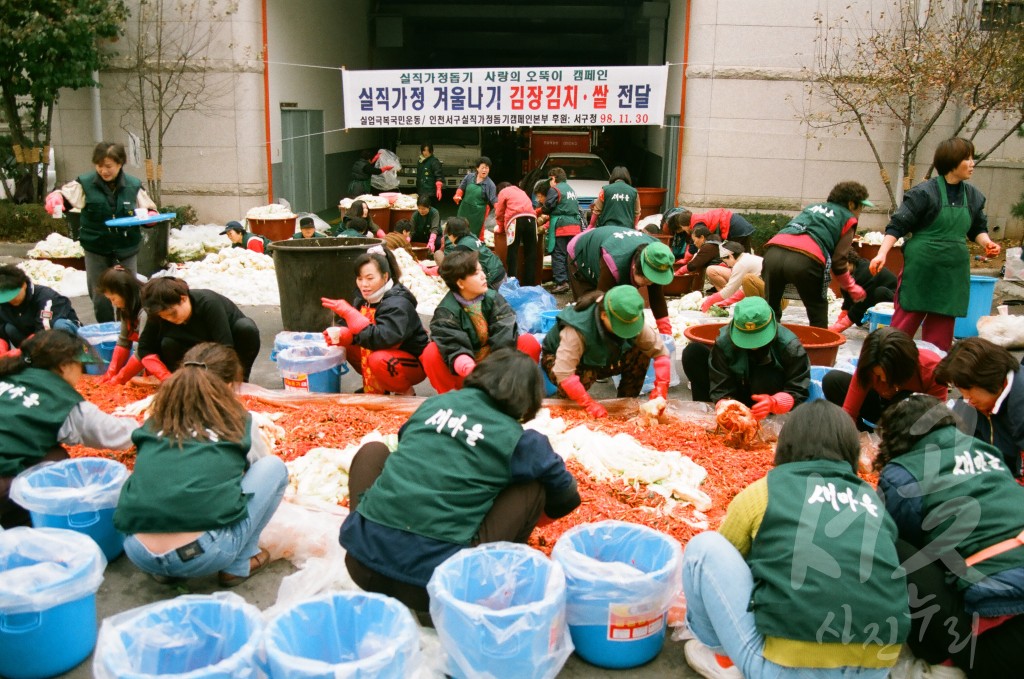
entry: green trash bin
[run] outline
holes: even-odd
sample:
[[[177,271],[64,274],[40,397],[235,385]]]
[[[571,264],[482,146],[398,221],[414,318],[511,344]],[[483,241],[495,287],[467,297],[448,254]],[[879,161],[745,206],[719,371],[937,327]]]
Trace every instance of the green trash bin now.
[[[169,233],[171,221],[163,221],[140,227],[142,238],[137,257],[137,272],[147,277],[164,268],[167,264]]]
[[[375,238],[316,238],[277,241],[268,245],[274,260],[281,302],[280,307],[284,331],[321,332],[334,322],[334,313],[321,305],[321,298],[342,299],[351,302],[357,292],[354,267],[355,260],[372,246],[381,244],[383,240]]]

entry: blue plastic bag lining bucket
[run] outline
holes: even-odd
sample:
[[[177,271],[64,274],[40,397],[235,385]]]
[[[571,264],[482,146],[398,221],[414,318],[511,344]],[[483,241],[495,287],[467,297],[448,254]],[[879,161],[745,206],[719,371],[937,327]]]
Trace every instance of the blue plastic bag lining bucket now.
[[[811,377],[807,402],[824,399],[822,387],[822,381],[825,375],[834,368],[826,366],[816,366],[812,365],[810,369],[810,377]]]
[[[558,305],[556,298],[541,286],[520,286],[518,280],[514,278],[508,278],[500,287],[499,292],[512,308],[516,315],[520,332],[529,333],[546,333],[553,323],[545,326],[545,319],[550,317],[546,313],[552,313],[557,317]]]
[[[498,541],[458,552],[436,568],[427,586],[430,597],[430,613],[442,645],[449,657],[448,674],[458,678],[487,676],[495,679],[550,678],[557,675],[574,648],[565,625],[565,581],[561,566],[526,545]]]
[[[322,333],[284,331],[276,334],[273,348],[270,354],[270,360],[276,362],[277,356],[282,350],[296,346],[312,346],[327,347],[326,341]]]
[[[670,363],[670,387],[678,386],[680,382],[677,366],[679,362],[675,360],[676,352],[676,347],[674,339],[671,335],[661,334],[661,338],[669,353]],[[649,362],[646,375],[640,393],[641,395],[650,393],[654,387],[655,376],[653,359]],[[621,375],[613,375],[612,378],[613,385],[617,388],[621,379]]]
[[[96,375],[101,375],[105,373],[113,352],[121,327],[120,322],[108,322],[83,326],[78,329],[78,336],[95,348],[105,363],[93,363],[85,364],[84,368],[85,374]]]
[[[260,611],[235,593],[219,592],[212,595],[186,595],[133,609],[105,619],[101,627],[93,663],[93,674],[98,679],[147,679],[170,675],[187,675],[188,679],[255,679],[260,676],[257,656],[263,626]]]
[[[119,462],[103,458],[84,457],[36,466],[24,471],[15,478],[10,491],[10,498],[29,511],[34,527],[65,528],[89,535],[101,548],[108,562],[114,559],[123,551],[124,535],[114,529],[113,516],[122,486],[129,475],[127,468]]]
[[[994,289],[997,279],[992,277],[971,275],[970,280],[970,294],[967,315],[956,319],[954,326],[954,337],[959,338],[974,337],[978,335],[977,328],[977,323],[980,318],[991,314]]]
[[[664,641],[667,611],[682,588],[682,551],[679,543],[669,536],[644,526],[618,521],[603,521],[575,526],[560,537],[552,552],[552,559],[562,565],[566,578],[566,619],[578,654],[585,660],[597,666],[616,669],[635,667],[652,660],[660,651]]]
[[[296,604],[272,620],[263,633],[270,679],[311,679],[324,677],[369,679],[412,676],[420,667],[419,628],[409,609],[395,599],[380,594],[356,592],[337,592]]]
[[[539,316],[540,322],[539,326],[540,332],[545,334],[553,328],[556,324],[557,318],[561,310],[550,310],[541,312]]]
[[[284,349],[278,353],[277,362],[286,391],[325,393],[338,393],[340,389],[340,376],[348,372],[348,367],[345,361],[345,352],[342,347],[326,346],[301,345]]]
[[[102,582],[106,560],[95,542],[76,532],[58,529],[17,527],[0,533],[0,675],[9,679],[35,679],[55,676],[68,671],[87,658],[95,646],[97,634],[95,593]]]

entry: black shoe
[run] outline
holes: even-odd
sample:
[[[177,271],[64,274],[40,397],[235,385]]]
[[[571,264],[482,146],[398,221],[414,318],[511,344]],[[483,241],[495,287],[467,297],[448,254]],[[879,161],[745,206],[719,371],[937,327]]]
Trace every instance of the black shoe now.
[[[550,289],[551,294],[563,294],[570,291],[570,286],[566,283],[562,283]]]

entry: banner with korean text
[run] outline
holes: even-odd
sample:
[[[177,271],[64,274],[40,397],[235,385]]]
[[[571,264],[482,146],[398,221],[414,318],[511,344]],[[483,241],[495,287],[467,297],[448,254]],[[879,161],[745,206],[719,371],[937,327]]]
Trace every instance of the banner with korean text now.
[[[517,126],[662,125],[664,120],[668,65],[625,67],[474,68],[468,69],[343,71],[343,97],[346,128],[393,127]]]

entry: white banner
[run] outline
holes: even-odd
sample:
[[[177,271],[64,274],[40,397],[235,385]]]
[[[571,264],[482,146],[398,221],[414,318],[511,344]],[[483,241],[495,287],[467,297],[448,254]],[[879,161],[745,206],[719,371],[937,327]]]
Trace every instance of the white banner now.
[[[393,127],[644,125],[663,125],[668,66],[627,67],[476,68],[472,69],[343,71],[343,100],[346,128]]]

